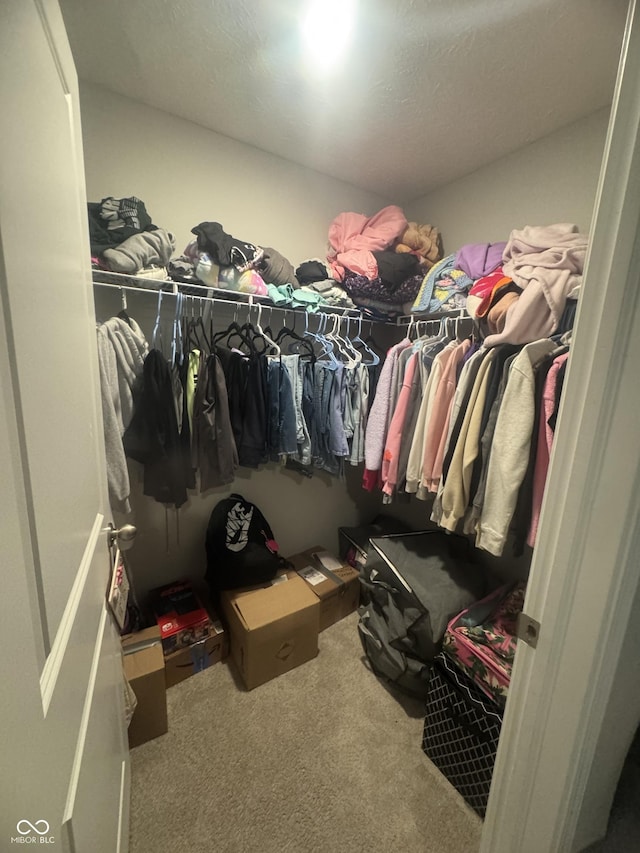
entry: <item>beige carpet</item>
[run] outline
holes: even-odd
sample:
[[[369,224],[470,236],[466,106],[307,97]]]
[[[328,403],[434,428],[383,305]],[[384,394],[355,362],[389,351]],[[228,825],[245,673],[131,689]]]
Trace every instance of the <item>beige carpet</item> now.
[[[238,688],[231,666],[219,664],[168,690],[169,733],[132,751],[131,853],[171,850],[175,853],[339,853],[457,853],[478,850],[482,822],[421,752],[422,704],[410,700],[400,704],[365,667],[357,634],[355,613],[321,634],[318,658],[250,692]]]

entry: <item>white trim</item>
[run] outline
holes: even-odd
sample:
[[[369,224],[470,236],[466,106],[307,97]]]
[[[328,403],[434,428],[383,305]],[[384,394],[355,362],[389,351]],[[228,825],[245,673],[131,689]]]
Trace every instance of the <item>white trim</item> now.
[[[101,612],[92,661],[78,735],[65,808],[63,815],[63,826],[68,823],[71,828],[75,802],[84,753],[86,740],[90,719],[98,671],[100,663],[107,619],[107,609],[105,604]]]
[[[50,52],[54,62],[61,84],[63,91],[68,94],[70,89],[59,51],[60,39],[55,39],[48,13],[44,6],[45,0],[35,0],[36,9],[40,17],[43,31],[49,44]],[[47,5],[51,7],[50,1]]]
[[[104,516],[98,512],[95,519],[86,544],[85,549],[50,652],[45,662],[40,678],[40,687],[45,718],[52,700],[58,677],[60,673],[68,644],[76,618],[86,582],[92,563],[98,540],[103,530]]]
[[[589,694],[575,740],[571,764],[573,768],[572,784],[565,788],[558,829],[560,850],[573,850],[573,842],[580,817],[582,801],[587,786],[600,731],[603,724],[616,674],[616,667],[611,665],[623,652],[629,622],[638,584],[636,555],[640,546],[640,472],[636,472],[635,483],[636,500],[629,513],[629,529],[634,533],[629,539],[621,544],[620,552],[614,555],[614,560],[625,567],[616,579],[614,593],[605,610],[610,614],[615,614],[615,618],[609,620],[610,631],[601,632],[605,635],[597,642],[598,651],[592,671]]]
[[[637,580],[637,568],[629,558],[635,536],[639,504],[637,382],[632,374],[640,332],[640,308],[637,291],[638,259],[635,247],[640,233],[640,42],[640,13],[632,0],[597,196],[593,234],[539,530],[525,606],[525,612],[542,623],[537,651],[519,643],[481,845],[482,853],[572,851],[587,778],[590,774],[615,668],[621,650]]]
[[[116,853],[127,853],[129,846],[129,804],[130,774],[129,761],[126,759],[122,761],[118,821],[118,829],[117,848]]]

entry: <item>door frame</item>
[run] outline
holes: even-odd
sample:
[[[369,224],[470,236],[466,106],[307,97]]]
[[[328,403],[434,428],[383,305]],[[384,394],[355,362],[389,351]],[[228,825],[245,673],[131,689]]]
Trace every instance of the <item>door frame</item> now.
[[[640,7],[631,0],[596,198],[584,280],[524,610],[541,624],[537,649],[519,642],[480,849],[482,853],[569,853],[603,836],[618,774],[640,715],[640,700],[628,684],[626,697],[613,694],[615,673],[622,661],[640,574],[636,557],[640,543],[640,292]],[[596,780],[588,813],[586,792],[597,771],[598,745],[605,733],[611,740],[613,773]],[[612,730],[611,700],[627,704],[626,719]]]

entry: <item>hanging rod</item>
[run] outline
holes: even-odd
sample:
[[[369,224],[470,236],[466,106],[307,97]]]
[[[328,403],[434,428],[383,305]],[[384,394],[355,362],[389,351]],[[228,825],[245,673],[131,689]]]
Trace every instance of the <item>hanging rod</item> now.
[[[162,288],[156,290],[144,289],[129,285],[114,284],[109,282],[94,281],[94,285],[119,291],[123,291],[139,293],[147,293],[157,295],[161,290],[164,296],[169,297],[176,296],[183,291],[167,291]],[[198,295],[182,294],[188,299],[192,299],[195,301],[204,301],[219,304],[229,305],[235,307],[243,305],[250,307],[257,304],[265,304],[262,302],[254,302],[251,298],[247,300],[235,300],[209,296],[204,293]],[[268,307],[277,310],[296,310],[290,307],[287,309],[268,303]],[[246,295],[251,297],[254,295],[248,294]],[[203,287],[202,290],[208,290]]]
[[[92,270],[93,284],[108,285],[126,289],[132,292],[151,292],[156,294],[160,291],[168,295],[175,295],[179,293],[197,298],[208,298],[213,299],[218,292],[224,298],[230,297],[229,301],[244,303],[248,303],[251,296],[253,302],[261,302],[272,303],[270,297],[251,294],[199,284],[193,284],[162,279],[158,279],[100,270]]]
[[[420,321],[436,321],[444,318],[463,319],[471,319],[465,308],[460,308],[449,311],[445,311],[433,313],[423,313],[417,312],[398,316],[396,319],[396,325],[401,326],[408,325]]]
[[[232,306],[262,304],[275,310],[302,313],[308,313],[303,306],[284,306],[276,305],[269,296],[244,293],[239,291],[171,281],[141,277],[93,269],[92,274],[94,285],[131,292],[157,294],[161,290],[167,297],[182,294],[188,298],[207,300],[214,303],[227,304]],[[317,311],[322,313],[339,314],[348,317],[358,318],[362,315],[358,308],[346,308],[330,305],[319,305]]]

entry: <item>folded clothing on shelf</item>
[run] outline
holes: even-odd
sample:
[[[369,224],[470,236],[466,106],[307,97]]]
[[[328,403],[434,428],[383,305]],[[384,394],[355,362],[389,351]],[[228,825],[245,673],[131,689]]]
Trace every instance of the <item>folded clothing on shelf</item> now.
[[[87,203],[90,241],[92,255],[101,256],[105,250],[118,246],[130,237],[143,232],[154,231],[156,227],[146,209],[144,202],[134,196],[123,198],[106,197],[98,203],[91,202]]]
[[[170,260],[175,247],[175,238],[171,233],[162,228],[156,228],[155,230],[142,232],[129,237],[116,247],[105,249],[102,256],[110,270],[133,275],[145,268],[153,266],[160,267],[165,267]]]
[[[292,265],[288,259],[275,249],[270,247],[264,247],[264,255],[256,267],[265,282],[271,284],[278,286],[289,284],[296,289],[300,286]]]
[[[455,267],[455,255],[449,255],[434,265],[422,281],[413,306],[413,311],[435,313],[445,310],[450,310],[466,307],[466,297],[473,283],[472,279],[463,271]]]
[[[348,293],[355,302],[361,297],[389,304],[396,305],[415,299],[423,281],[424,276],[420,274],[412,275],[397,285],[386,283],[380,278],[370,279],[348,270],[345,274],[342,284]]]
[[[217,222],[202,222],[192,228],[191,232],[196,235],[198,251],[206,253],[211,257],[212,261],[220,266],[233,266],[240,272],[257,267],[264,256],[264,250],[252,244],[238,239],[225,232],[221,224]]]

